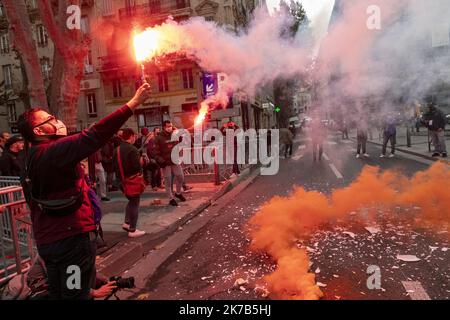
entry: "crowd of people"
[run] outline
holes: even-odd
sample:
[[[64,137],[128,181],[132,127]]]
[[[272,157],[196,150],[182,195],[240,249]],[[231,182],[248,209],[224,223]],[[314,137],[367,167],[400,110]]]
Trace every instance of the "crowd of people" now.
[[[169,120],[164,121],[161,128],[142,128],[139,137],[134,130],[122,127],[132,115],[134,110],[150,96],[150,86],[144,83],[127,104],[78,134],[68,135],[65,124],[43,109],[33,108],[26,111],[18,119],[19,135],[11,135],[7,132],[0,133],[0,174],[4,176],[20,176],[24,194],[30,209],[34,236],[41,265],[45,266],[49,297],[53,299],[91,299],[111,292],[115,287],[113,282],[103,283],[103,288],[95,285],[96,276],[95,263],[98,237],[101,233],[101,210],[98,200],[111,201],[106,193],[120,190],[128,200],[122,227],[130,238],[142,237],[146,232],[137,229],[141,196],[148,185],[155,191],[164,187],[169,205],[176,206],[187,200],[183,193],[188,190],[181,165],[172,161],[172,150],[179,142],[171,139],[173,133],[177,130]],[[442,112],[431,102],[428,112],[423,116],[422,124],[428,128],[435,148],[434,156],[447,157],[444,132],[446,123]],[[311,124],[311,133],[314,161],[322,159],[324,141],[327,135],[327,128],[318,115],[314,115]],[[386,157],[387,143],[391,144],[390,157],[394,157],[398,120],[389,114],[383,121],[382,131],[383,139],[382,157]],[[367,156],[366,145],[370,131],[367,123],[361,118],[357,123],[357,157]],[[285,157],[292,156],[295,133],[295,126],[280,130],[280,143]],[[81,273],[81,287],[75,290],[67,288],[67,268],[74,265],[79,266]],[[82,162],[89,158],[95,171],[97,192],[93,192],[93,186]],[[235,123],[230,120],[221,130],[238,129]],[[235,152],[233,174],[240,174]],[[346,124],[343,130],[343,139],[348,138],[348,129]]]
[[[89,186],[94,187],[100,200],[106,202],[111,200],[106,193],[120,190],[124,191],[123,184],[127,178],[139,175],[146,186],[150,186],[154,192],[164,188],[169,199],[168,204],[174,206],[178,206],[180,202],[187,201],[182,192],[193,188],[186,185],[183,171],[181,166],[172,162],[170,153],[177,142],[170,141],[172,133],[176,129],[170,121],[164,121],[162,130],[157,126],[151,131],[147,128],[142,128],[139,137],[132,128],[121,129],[98,150],[90,156],[91,163],[94,167],[96,183],[88,182]],[[26,153],[24,148],[25,144],[21,135],[12,136],[7,132],[2,132],[0,136],[0,175],[20,177],[24,171]],[[127,231],[130,237],[138,237],[146,233],[136,229],[140,199],[140,195],[130,196],[125,194],[129,202],[126,208],[123,229]],[[172,192],[174,183],[176,187],[176,193]],[[89,174],[86,169],[84,174]],[[119,160],[119,154],[121,159],[119,164]]]
[[[133,115],[133,111],[150,96],[150,85],[143,84],[127,104],[80,133],[68,135],[65,124],[42,108],[32,108],[23,113],[18,120],[19,135],[11,136],[5,132],[0,135],[0,169],[2,175],[19,176],[30,211],[34,237],[41,263],[45,268],[49,298],[54,299],[90,299],[110,293],[115,288],[114,283],[107,283],[100,287],[95,285],[96,274],[95,263],[98,236],[101,236],[101,208],[99,198],[104,201],[108,201],[107,192],[121,189],[128,200],[124,217],[123,228],[131,238],[141,237],[146,233],[137,229],[140,198],[148,184],[155,190],[162,187],[164,182],[170,205],[178,206],[178,202],[186,201],[182,191],[189,188],[185,183],[181,166],[172,162],[171,153],[177,142],[171,141],[172,132],[176,130],[170,121],[164,121],[162,129],[156,128],[150,132],[147,128],[142,129],[139,138],[131,128],[121,129],[127,120]],[[78,266],[81,273],[80,288],[67,288],[67,278],[71,275],[67,271],[69,266]],[[98,182],[96,193],[86,167],[86,158],[89,166],[93,165]],[[174,183],[176,187],[176,193],[172,191]]]
[[[132,115],[135,108],[149,98],[150,86],[144,83],[137,91],[134,97],[124,106],[78,134],[68,135],[66,125],[42,108],[32,108],[23,113],[18,120],[19,135],[12,136],[7,132],[0,133],[0,173],[4,176],[19,176],[30,209],[34,236],[38,252],[35,266],[45,266],[45,285],[50,299],[89,299],[103,297],[116,289],[114,282],[107,282],[99,286],[96,282],[95,259],[98,240],[102,234],[100,225],[101,215],[100,201],[109,201],[108,192],[121,191],[128,200],[124,216],[123,228],[131,239],[145,235],[145,231],[137,229],[140,199],[147,186],[151,186],[153,191],[164,188],[168,198],[168,204],[174,206],[186,201],[183,192],[191,188],[186,183],[181,165],[173,162],[171,156],[172,150],[179,141],[171,141],[172,133],[177,130],[169,120],[164,121],[161,128],[142,128],[139,137],[132,128],[121,128]],[[79,266],[81,270],[81,288],[73,290],[67,288],[67,268],[74,265]],[[97,183],[92,183],[88,168],[94,170]]]
[[[395,157],[397,141],[397,128],[402,122],[398,114],[391,112],[382,116],[376,125],[373,120],[361,117],[356,121],[352,127],[356,128],[356,158],[369,157],[366,146],[369,139],[373,140],[372,131],[375,127],[378,127],[382,144],[382,150],[379,158],[391,158]],[[445,137],[446,118],[443,112],[439,110],[434,102],[430,102],[425,113],[418,118],[420,126],[425,126],[428,130],[430,139],[430,143],[435,147],[431,157],[447,157]],[[346,120],[341,120],[338,126],[330,128],[327,120],[322,120],[320,113],[316,111],[311,114],[310,122],[305,126],[309,127],[309,135],[311,139],[313,161],[321,160],[323,152],[323,144],[330,129],[336,129],[342,133],[342,140],[349,140],[349,126]],[[292,146],[295,133],[290,126],[289,128],[279,128],[280,138],[280,156],[286,158],[292,155]],[[388,155],[388,143],[390,146],[390,152]]]

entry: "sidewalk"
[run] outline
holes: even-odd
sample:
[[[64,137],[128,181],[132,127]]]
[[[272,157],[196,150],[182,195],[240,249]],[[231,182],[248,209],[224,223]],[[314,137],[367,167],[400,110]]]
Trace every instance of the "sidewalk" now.
[[[191,219],[196,216],[239,183],[251,174],[252,168],[246,168],[240,175],[217,186],[212,183],[188,183],[194,188],[184,193],[187,201],[179,204],[179,208],[168,205],[169,200],[162,189],[155,192],[148,188],[141,197],[138,225],[138,229],[146,231],[146,235],[140,238],[134,239],[128,238],[126,232],[121,229],[124,221],[125,210],[128,200],[119,192],[113,192],[108,194],[112,201],[102,203],[103,212],[102,225],[106,246],[98,248],[97,257],[97,268],[98,272],[108,277],[122,273],[144,256],[146,252],[156,247],[170,235],[179,229]],[[156,199],[161,200],[161,204],[153,204]]]
[[[407,147],[407,143],[406,128],[397,128],[397,138],[396,149],[399,151],[421,157],[431,160],[436,161],[441,160],[448,163],[450,162],[448,158],[436,157],[432,157],[434,147],[431,143],[431,151],[429,151],[428,136],[427,130],[422,128],[421,132],[411,135],[411,147]],[[374,130],[372,139],[369,138],[368,142],[377,145],[382,146],[382,138],[378,136],[378,132]],[[450,136],[446,136],[446,141],[447,151],[450,151]],[[356,131],[351,133],[351,137],[356,140]],[[388,152],[390,149],[390,145],[388,142]]]

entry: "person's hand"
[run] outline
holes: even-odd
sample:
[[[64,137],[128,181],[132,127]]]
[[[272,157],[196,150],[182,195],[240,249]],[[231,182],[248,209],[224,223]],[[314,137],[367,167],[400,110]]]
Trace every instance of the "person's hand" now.
[[[117,286],[115,281],[111,281],[113,282],[108,282],[108,283],[102,286],[98,289],[93,290],[92,293],[92,297],[95,299],[99,299],[108,297],[111,293],[112,294],[115,289],[117,289]]]
[[[144,83],[136,92],[134,97],[127,103],[131,110],[133,110],[146,101],[150,96],[151,92],[151,88],[149,84],[148,83]]]

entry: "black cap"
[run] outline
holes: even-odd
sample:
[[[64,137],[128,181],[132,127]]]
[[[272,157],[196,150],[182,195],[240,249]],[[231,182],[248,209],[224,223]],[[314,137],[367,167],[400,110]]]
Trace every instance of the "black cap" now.
[[[17,142],[22,141],[23,141],[23,138],[19,135],[15,135],[17,136],[13,136],[6,141],[5,145],[5,149],[8,150],[9,150],[12,145]]]

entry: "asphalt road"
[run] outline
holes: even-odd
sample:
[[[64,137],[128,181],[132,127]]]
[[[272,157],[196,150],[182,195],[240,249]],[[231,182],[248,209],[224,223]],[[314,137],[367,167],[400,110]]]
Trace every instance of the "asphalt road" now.
[[[340,136],[330,136],[324,146],[325,156],[321,162],[313,162],[308,140],[297,139],[292,159],[282,159],[279,173],[275,176],[260,176],[242,192],[237,195],[220,213],[170,257],[147,282],[146,288],[132,298],[137,298],[143,294],[148,299],[266,299],[257,288],[260,278],[275,269],[273,261],[267,256],[250,252],[248,248],[250,241],[245,230],[246,223],[261,205],[276,195],[287,196],[297,184],[307,189],[330,193],[332,189],[346,186],[355,179],[366,164],[378,166],[383,170],[395,168],[408,176],[427,168],[431,162],[411,156],[399,154],[394,159],[379,159],[380,147],[368,145],[368,152],[372,157],[365,159],[355,159],[355,145],[353,141],[341,141]],[[316,273],[316,280],[321,284],[325,299],[436,299],[450,299],[450,263],[448,235],[424,228],[417,229],[411,225],[411,218],[414,214],[411,209],[398,209],[395,215],[384,216],[380,213],[380,231],[373,234],[365,229],[364,224],[351,218],[345,221],[336,221],[322,227],[306,244],[312,264],[310,270]],[[381,289],[367,289],[368,266],[380,267]],[[415,255],[421,261],[409,262],[399,260],[396,255]],[[237,278],[249,281],[240,286],[235,285]]]

